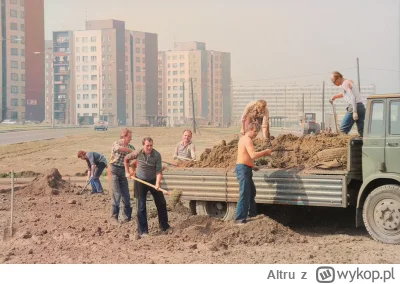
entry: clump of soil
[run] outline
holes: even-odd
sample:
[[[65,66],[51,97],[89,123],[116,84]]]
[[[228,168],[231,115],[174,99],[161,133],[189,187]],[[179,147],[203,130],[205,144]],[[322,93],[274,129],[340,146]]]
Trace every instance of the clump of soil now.
[[[37,177],[28,185],[22,188],[21,192],[28,195],[52,195],[50,194],[56,195],[60,193],[60,191],[68,189],[70,187],[68,183],[62,179],[62,177],[57,168],[51,168],[48,173],[45,173]]]
[[[255,150],[260,151],[270,148],[276,150],[292,150],[290,151],[275,151],[271,156],[258,159],[255,162],[257,166],[266,166],[266,168],[280,168],[285,169],[297,167],[307,167],[314,166],[321,162],[327,162],[336,159],[340,164],[340,168],[345,168],[347,164],[347,148],[349,143],[354,136],[333,134],[307,135],[299,137],[291,134],[281,135],[272,141],[268,141],[264,139],[256,138],[254,141]],[[235,167],[237,156],[237,148],[238,140],[235,139],[227,143],[223,140],[220,144],[216,145],[212,149],[208,148],[200,155],[200,161],[182,163],[179,167],[187,167],[204,168],[208,167],[215,168],[231,168]],[[328,149],[339,149],[334,151],[320,152]]]

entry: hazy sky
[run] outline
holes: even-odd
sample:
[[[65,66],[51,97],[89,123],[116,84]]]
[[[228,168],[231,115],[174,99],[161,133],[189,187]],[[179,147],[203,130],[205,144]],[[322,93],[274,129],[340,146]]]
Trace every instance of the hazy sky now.
[[[399,0],[246,0],[197,0],[112,0],[45,0],[45,17],[46,39],[51,39],[53,30],[83,30],[86,17],[91,20],[112,18],[125,21],[127,29],[158,33],[159,50],[173,49],[173,41],[206,41],[207,49],[231,52],[233,85],[256,85],[265,86],[275,84],[321,84],[324,80],[330,86],[329,75],[332,70],[341,71],[345,77],[357,80],[356,60],[359,56],[361,84],[375,84],[379,93],[400,92]],[[308,74],[319,74],[310,76],[302,76]]]

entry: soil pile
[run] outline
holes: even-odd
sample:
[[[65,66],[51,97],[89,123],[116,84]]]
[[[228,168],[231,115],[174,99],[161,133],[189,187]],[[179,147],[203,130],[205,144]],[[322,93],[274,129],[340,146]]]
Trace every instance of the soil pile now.
[[[67,182],[63,180],[61,175],[57,168],[51,168],[48,173],[45,173],[37,177],[28,185],[22,188],[21,193],[28,195],[57,195],[63,190],[68,190],[70,186]]]
[[[309,135],[298,137],[291,134],[281,135],[270,142],[263,139],[257,138],[254,140],[255,150],[258,151],[264,150],[269,148],[277,150],[287,149],[292,151],[276,151],[269,157],[263,157],[255,161],[257,166],[264,166],[267,168],[280,168],[285,169],[297,167],[306,167],[315,166],[323,162],[336,161],[335,169],[341,169],[346,167],[347,163],[347,147],[350,141],[354,136],[331,134]],[[231,168],[235,167],[237,156],[237,148],[238,140],[235,139],[227,143],[225,140],[211,149],[207,149],[200,155],[200,161],[183,163],[179,166],[184,167],[204,168],[206,167],[221,168]]]
[[[240,245],[249,247],[260,246],[266,244],[279,244],[279,245],[291,243],[308,243],[307,239],[303,236],[295,232],[289,228],[265,216],[260,215],[252,219],[246,224],[242,226],[238,226],[231,222],[226,222],[206,216],[200,216],[196,215],[182,221],[175,225],[173,235],[176,236],[175,242],[185,242],[202,243],[206,244],[211,251],[227,250],[228,248]]]

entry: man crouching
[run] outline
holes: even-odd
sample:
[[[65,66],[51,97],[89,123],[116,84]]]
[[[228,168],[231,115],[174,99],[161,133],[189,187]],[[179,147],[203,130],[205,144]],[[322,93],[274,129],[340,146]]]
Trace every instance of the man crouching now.
[[[261,127],[257,122],[249,124],[243,137],[241,137],[238,143],[238,153],[235,171],[239,182],[240,192],[239,200],[237,204],[235,219],[235,223],[239,225],[245,224],[248,216],[253,217],[257,215],[257,210],[255,201],[256,191],[255,185],[252,178],[253,176],[252,170],[254,166],[254,160],[263,156],[271,155],[273,151],[272,149],[268,149],[258,152],[255,151],[253,140],[257,137]]]

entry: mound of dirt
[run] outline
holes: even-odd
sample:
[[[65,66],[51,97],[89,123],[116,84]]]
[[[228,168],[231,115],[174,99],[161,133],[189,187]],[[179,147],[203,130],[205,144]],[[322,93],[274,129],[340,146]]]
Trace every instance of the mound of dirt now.
[[[295,232],[289,228],[265,216],[260,215],[253,219],[243,226],[238,226],[231,222],[226,222],[206,216],[200,216],[196,215],[180,222],[174,227],[174,235],[180,236],[185,242],[196,242],[208,243],[211,251],[225,250],[232,246],[242,245],[251,247],[267,244],[307,243],[307,239],[303,236]]]
[[[60,191],[65,190],[69,188],[69,183],[63,180],[62,181],[62,177],[57,168],[51,168],[48,173],[45,173],[37,177],[28,185],[22,188],[21,193],[29,195],[59,195]]]
[[[347,164],[347,147],[349,143],[354,136],[331,134],[309,135],[298,137],[291,134],[281,135],[270,142],[263,139],[257,138],[254,140],[255,150],[258,151],[264,150],[269,148],[277,150],[291,150],[289,151],[275,151],[271,156],[258,159],[255,162],[257,166],[266,166],[266,168],[280,168],[285,169],[297,167],[307,167],[314,166],[322,162],[327,162],[337,160],[340,164],[340,168],[345,168]],[[238,140],[235,139],[227,143],[223,140],[220,144],[215,146],[211,149],[206,149],[201,155],[199,161],[182,163],[179,167],[185,167],[204,168],[208,167],[217,168],[231,168],[235,167],[237,156],[237,148]],[[333,151],[328,151],[331,149],[336,149]]]

